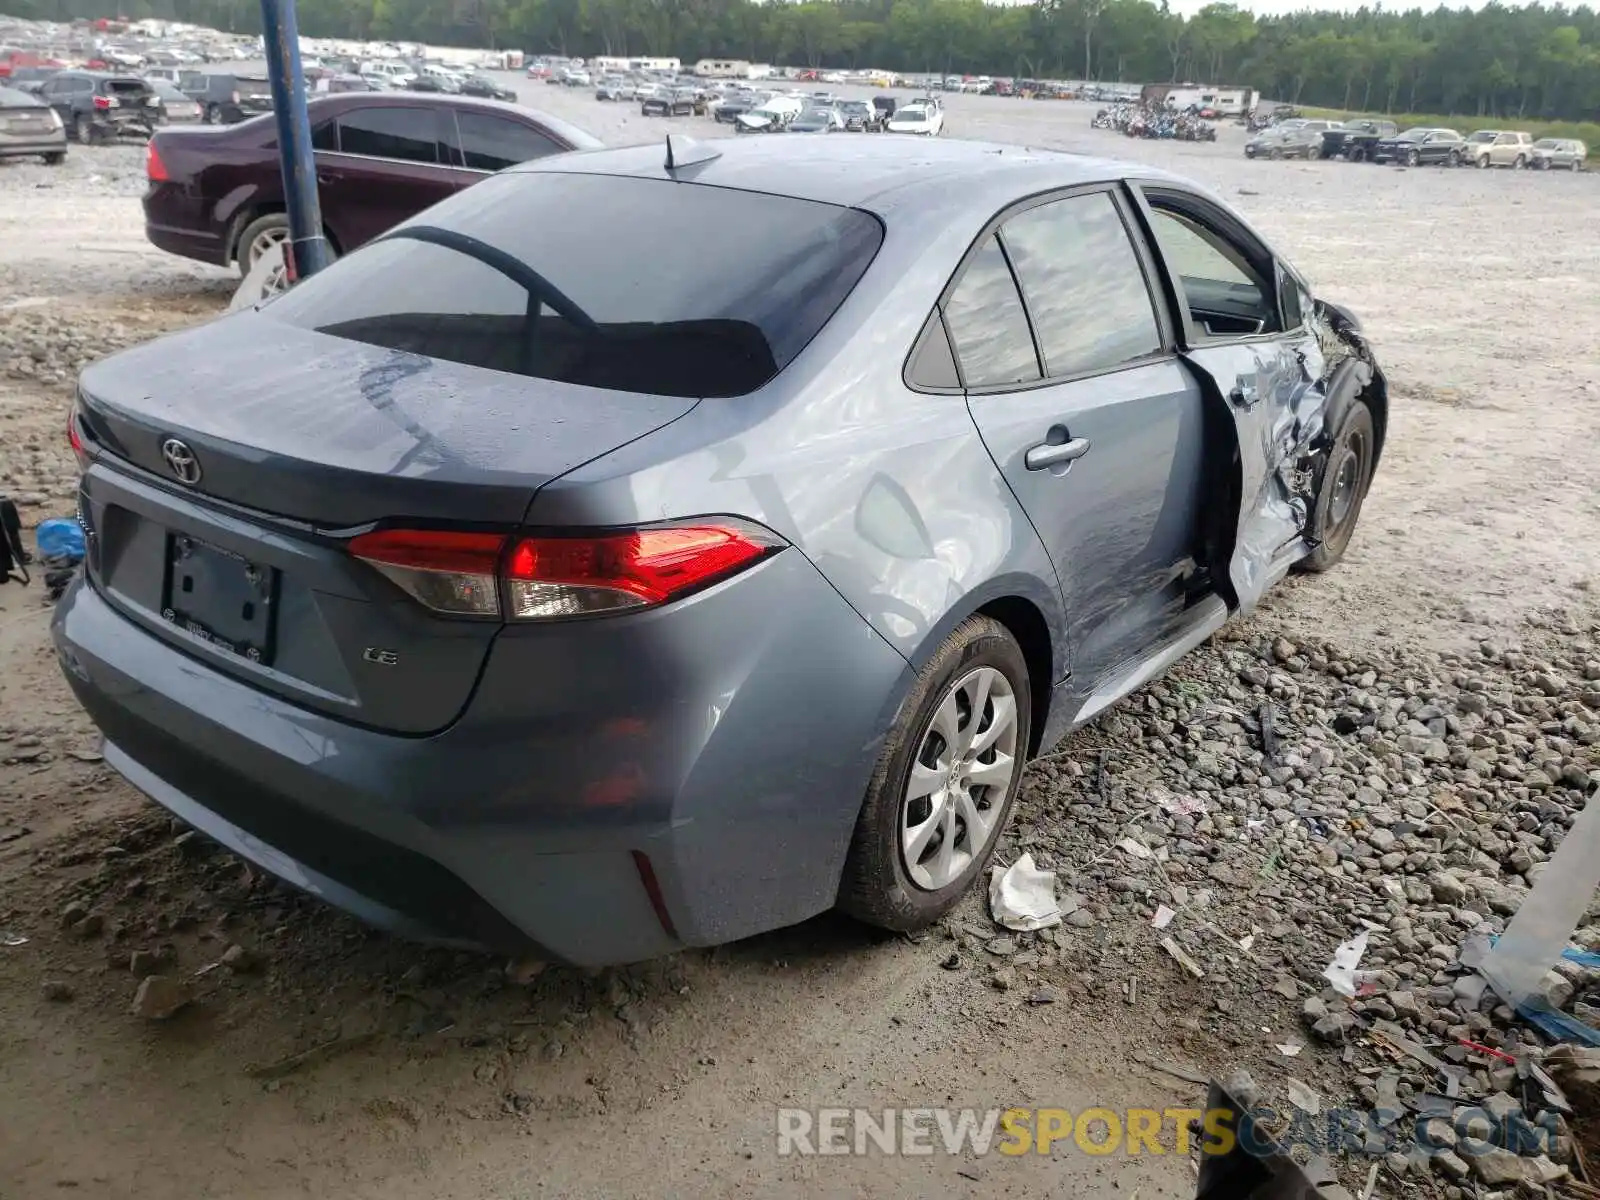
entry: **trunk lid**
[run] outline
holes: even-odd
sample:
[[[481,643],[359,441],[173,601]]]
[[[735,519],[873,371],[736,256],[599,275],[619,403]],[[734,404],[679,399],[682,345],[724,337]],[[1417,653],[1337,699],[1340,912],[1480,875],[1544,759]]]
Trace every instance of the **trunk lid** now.
[[[696,401],[605,391],[516,376],[367,345],[295,328],[248,311],[123,353],[89,367],[81,379],[79,422],[98,460],[84,476],[83,511],[92,533],[88,569],[94,584],[133,621],[215,667],[308,707],[377,728],[421,735],[446,727],[466,704],[500,622],[435,616],[342,547],[349,530],[376,522],[515,527],[543,483],[687,413]]]

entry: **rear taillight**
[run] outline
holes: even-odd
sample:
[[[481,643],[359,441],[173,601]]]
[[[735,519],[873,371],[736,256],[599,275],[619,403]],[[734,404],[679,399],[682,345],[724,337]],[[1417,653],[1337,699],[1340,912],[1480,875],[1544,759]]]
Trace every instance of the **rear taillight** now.
[[[82,438],[78,423],[77,411],[69,411],[68,420],[68,432],[69,444],[79,464],[81,470],[86,470],[90,464],[90,458]]]
[[[382,530],[358,536],[349,543],[350,553],[367,562],[426,607],[442,613],[465,616],[499,616],[500,608],[497,570],[507,538],[500,534],[415,530]]]
[[[505,564],[509,619],[524,620],[572,616],[662,604],[733,573],[757,560],[779,545],[770,534],[741,524],[711,522],[654,527],[588,537],[533,537],[517,540]]]
[[[439,613],[461,616],[504,616],[512,621],[536,621],[640,609],[664,604],[737,573],[784,545],[769,531],[742,521],[720,518],[582,535],[508,537],[497,534],[418,530],[384,530],[358,536],[348,546],[353,555],[369,563],[423,605]]]
[[[117,106],[117,101],[111,97],[101,96],[94,96],[92,100],[93,105],[96,109],[107,110]]]
[[[146,161],[147,177],[150,182],[162,182],[169,181],[170,176],[153,139],[147,146]]]

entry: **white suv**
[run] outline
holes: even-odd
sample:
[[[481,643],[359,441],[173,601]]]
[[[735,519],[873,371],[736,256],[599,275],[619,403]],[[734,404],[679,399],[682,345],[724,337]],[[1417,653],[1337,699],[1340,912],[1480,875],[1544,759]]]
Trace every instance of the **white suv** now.
[[[406,88],[416,78],[416,74],[405,63],[389,60],[371,60],[361,64],[359,73],[364,76],[374,76],[386,80],[391,88]]]

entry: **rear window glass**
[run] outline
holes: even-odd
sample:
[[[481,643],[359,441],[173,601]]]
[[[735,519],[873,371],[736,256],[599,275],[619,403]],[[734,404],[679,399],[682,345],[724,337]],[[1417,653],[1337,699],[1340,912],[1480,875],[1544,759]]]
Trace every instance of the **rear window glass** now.
[[[279,321],[364,343],[522,375],[603,388],[673,396],[734,396],[753,391],[781,371],[817,334],[866,272],[883,238],[880,223],[861,211],[811,201],[668,181],[547,172],[514,172],[487,179],[399,228],[438,228],[466,238],[451,246],[405,237],[375,242],[272,302],[262,311]]]
[[[113,79],[107,81],[105,86],[107,94],[118,95],[143,95],[150,91],[149,86],[142,80]]]
[[[0,87],[0,108],[41,107],[41,102],[37,96],[10,88]]]
[[[271,94],[270,80],[262,79],[238,77],[235,81],[236,89],[241,95],[254,96],[267,96]]]

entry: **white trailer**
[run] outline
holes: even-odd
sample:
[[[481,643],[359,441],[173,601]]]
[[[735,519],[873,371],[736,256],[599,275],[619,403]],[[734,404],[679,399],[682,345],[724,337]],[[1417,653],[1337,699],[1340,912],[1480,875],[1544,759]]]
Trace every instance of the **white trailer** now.
[[[701,59],[695,64],[693,72],[696,76],[704,78],[740,79],[755,78],[751,73],[751,64],[745,60]]]

